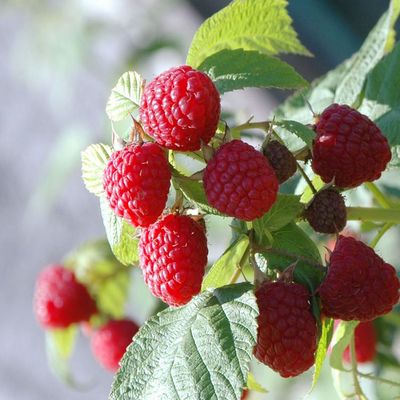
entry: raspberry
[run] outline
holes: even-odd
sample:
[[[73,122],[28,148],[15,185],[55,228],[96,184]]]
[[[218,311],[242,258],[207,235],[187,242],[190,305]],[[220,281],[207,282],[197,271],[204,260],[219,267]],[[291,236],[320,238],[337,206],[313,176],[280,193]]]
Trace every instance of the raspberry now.
[[[73,272],[60,265],[49,265],[39,274],[36,284],[33,303],[34,312],[39,323],[45,328],[64,328],[74,323],[90,320],[88,319],[97,312],[96,305],[85,286],[77,281]]]
[[[199,293],[208,255],[207,241],[203,227],[188,216],[169,214],[148,228],[143,229],[139,244],[140,264],[144,275],[144,279],[154,296],[158,297],[168,304],[175,306],[186,304],[195,295]]]
[[[330,182],[334,179],[335,185],[339,187],[355,187],[365,182],[372,181],[378,179],[392,157],[387,140],[382,134],[379,128],[366,116],[346,105],[331,104],[320,116],[315,128],[317,134],[313,147],[312,167],[315,173],[319,174],[324,182]]]
[[[347,321],[351,320],[366,321],[388,313],[399,300],[400,283],[395,270],[392,266],[386,263],[369,247],[363,243],[351,237],[339,236],[330,259],[330,264],[327,275],[319,290],[324,314],[329,317]]]
[[[317,331],[316,322],[311,310],[310,295],[305,287],[299,284],[282,282],[272,282],[266,281],[256,292],[257,303],[259,308],[257,343],[254,352],[256,358],[276,371],[283,377],[291,377],[296,376],[306,371],[314,364],[317,339]]]
[[[365,363],[373,361],[375,357],[376,353],[376,331],[374,325],[372,321],[367,321],[365,322],[360,322],[355,329],[354,336],[355,334],[355,347],[356,359],[358,363]],[[348,346],[343,354],[343,359],[347,362],[351,362],[350,350]]]
[[[296,160],[291,152],[287,148],[287,147],[275,140],[269,142],[265,148],[263,149],[263,153],[267,158],[270,164],[274,170],[278,180],[281,185],[283,183],[296,173],[297,167]]]
[[[322,233],[337,233],[344,229],[347,221],[345,204],[343,196],[334,189],[330,188],[319,192],[315,195],[311,203],[304,212],[304,216],[315,231]]]
[[[209,161],[205,170],[203,180],[206,196],[210,205],[225,214],[243,220],[250,221],[263,215],[270,209],[276,199],[279,184],[274,171],[265,157],[248,144],[239,140],[234,140],[221,146],[216,152],[213,158]]]
[[[117,216],[124,218],[135,226],[147,226],[156,221],[164,209],[166,203],[170,185],[171,174],[167,160],[162,150],[157,144],[151,143],[146,143],[142,144],[134,144],[113,153],[104,172],[103,181],[104,188],[111,207]]]
[[[246,390],[243,390],[241,398],[241,400],[246,400],[248,397],[248,392],[249,394],[248,390],[244,389]]]
[[[136,323],[127,319],[121,320],[112,320],[94,332],[91,338],[91,349],[97,361],[106,369],[115,372],[119,367],[119,363],[128,346],[132,341],[132,339],[139,329]]]
[[[161,145],[173,150],[186,151],[200,150],[201,142],[208,143],[216,131],[220,114],[220,96],[214,84],[206,74],[184,65],[179,67],[172,68],[161,74],[148,84],[143,93],[140,110],[140,118],[145,131]]]

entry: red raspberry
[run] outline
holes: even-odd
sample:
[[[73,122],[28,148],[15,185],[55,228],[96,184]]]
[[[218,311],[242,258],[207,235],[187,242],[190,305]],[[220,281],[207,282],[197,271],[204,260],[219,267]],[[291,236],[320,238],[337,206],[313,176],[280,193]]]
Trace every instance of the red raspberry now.
[[[373,361],[375,357],[376,353],[376,332],[373,321],[367,321],[365,322],[360,322],[355,329],[355,347],[356,359],[358,363],[365,363]],[[351,362],[351,356],[349,346],[343,354],[343,360],[347,362]]]
[[[139,244],[140,263],[144,275],[144,279],[154,296],[158,297],[168,304],[175,306],[186,304],[195,295],[199,293],[208,255],[207,241],[203,227],[188,216],[169,214],[148,228],[143,229]]]
[[[342,231],[346,225],[347,219],[345,202],[343,197],[339,192],[332,188],[331,188],[320,191],[316,194],[311,202],[304,212],[304,216],[314,230],[321,233],[334,233]]]
[[[86,287],[77,281],[73,272],[60,265],[49,265],[39,274],[36,284],[33,304],[36,317],[40,324],[45,328],[64,328],[74,323],[90,320],[88,319],[97,312],[95,301],[91,297]]]
[[[339,236],[330,258],[330,264],[327,275],[319,290],[324,314],[329,317],[347,321],[350,320],[367,321],[390,312],[399,299],[400,282],[393,267],[385,262],[369,247],[363,243],[351,237]]]
[[[249,391],[246,389],[244,389],[242,393],[241,400],[246,400],[248,397]]]
[[[283,377],[291,377],[296,376],[306,371],[314,364],[317,339],[317,331],[316,322],[311,310],[310,295],[305,287],[299,284],[282,282],[270,282],[266,281],[256,292],[257,303],[259,308],[257,343],[254,352],[256,358],[277,372]]]
[[[146,143],[142,144],[134,144],[113,153],[104,172],[103,181],[104,188],[111,207],[117,216],[124,218],[135,226],[147,226],[156,221],[164,209],[166,203],[170,185],[171,174],[167,160],[162,150],[157,144],[151,143]]]
[[[153,81],[148,84],[143,93],[140,110],[140,118],[145,131],[161,145],[173,150],[187,151],[200,150],[201,142],[208,143],[216,131],[220,114],[220,96],[215,86],[211,80],[205,73],[195,70],[188,66],[181,66],[172,68],[156,77]]]
[[[104,368],[114,372],[119,368],[119,363],[128,346],[132,341],[132,339],[139,329],[135,322],[127,319],[122,320],[112,320],[94,332],[91,338],[91,349],[96,359]]]
[[[221,146],[216,152],[213,158],[209,161],[205,170],[203,180],[205,191],[209,204],[224,214],[243,220],[250,221],[263,215],[270,209],[276,199],[279,184],[273,169],[265,157],[248,144],[239,140],[234,140]]]
[[[382,134],[379,128],[366,116],[346,105],[333,104],[321,113],[315,128],[317,134],[313,147],[312,169],[321,176],[323,182],[330,182],[334,179],[335,185],[339,187],[355,187],[365,182],[377,180],[391,158],[391,152],[387,140]]]

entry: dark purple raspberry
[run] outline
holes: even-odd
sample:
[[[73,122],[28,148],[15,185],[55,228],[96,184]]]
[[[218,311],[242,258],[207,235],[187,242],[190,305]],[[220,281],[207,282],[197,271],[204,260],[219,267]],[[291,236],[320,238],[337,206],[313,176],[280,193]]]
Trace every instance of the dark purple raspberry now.
[[[315,231],[321,233],[337,233],[343,230],[346,224],[347,220],[346,208],[343,196],[339,192],[332,188],[319,191],[314,197],[311,203],[304,212],[304,216]]]
[[[274,170],[280,184],[283,183],[296,173],[297,167],[296,160],[292,153],[287,149],[287,147],[275,140],[269,142],[265,148],[263,149],[263,153],[267,158],[270,164]]]

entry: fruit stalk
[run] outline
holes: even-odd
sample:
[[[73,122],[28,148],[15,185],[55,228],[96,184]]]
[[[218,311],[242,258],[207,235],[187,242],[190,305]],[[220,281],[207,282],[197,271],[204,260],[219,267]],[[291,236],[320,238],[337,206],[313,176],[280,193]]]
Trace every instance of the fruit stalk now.
[[[400,224],[400,209],[386,209],[374,207],[347,207],[347,220],[373,221],[378,222]]]

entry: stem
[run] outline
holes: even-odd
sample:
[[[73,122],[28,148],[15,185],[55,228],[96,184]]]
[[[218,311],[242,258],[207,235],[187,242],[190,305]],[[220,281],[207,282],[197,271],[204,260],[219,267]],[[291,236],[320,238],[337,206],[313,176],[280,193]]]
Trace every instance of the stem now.
[[[384,234],[394,226],[394,224],[390,223],[386,223],[378,232],[371,242],[370,243],[370,247],[374,249]]]
[[[390,385],[397,386],[395,387],[400,387],[400,383],[386,379],[374,376],[370,374],[368,374],[362,373],[358,371],[358,375],[364,378],[375,381]]]
[[[248,245],[242,256],[236,269],[229,282],[229,284],[233,284],[236,283],[237,279],[239,278],[240,274],[243,274],[244,279],[245,278],[246,282],[247,280],[243,273],[243,268],[244,264],[247,260],[249,256],[250,250],[250,246]]]
[[[373,221],[376,221],[388,223],[399,224],[400,222],[400,209],[387,209],[372,207],[373,208],[363,207],[347,207],[347,219],[350,220]]]
[[[356,397],[360,400],[362,400],[366,399],[366,397],[363,392],[358,379],[358,374],[356,357],[355,346],[355,335],[353,334],[350,344],[351,364],[352,368],[351,370],[353,378],[354,388]]]
[[[386,209],[390,209],[391,208],[391,204],[390,203],[386,197],[382,192],[375,184],[371,182],[367,182],[366,184],[365,182],[365,187],[372,193],[375,199],[380,206]]]
[[[232,127],[232,131],[241,131],[251,129],[260,129],[266,131],[269,129],[270,125],[270,121],[262,121],[260,122],[248,122],[237,126],[233,128]]]
[[[306,181],[308,185],[313,193],[314,194],[318,193],[313,184],[307,175],[304,170],[301,166],[298,161],[296,161],[297,167],[300,173]]]

